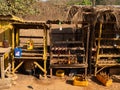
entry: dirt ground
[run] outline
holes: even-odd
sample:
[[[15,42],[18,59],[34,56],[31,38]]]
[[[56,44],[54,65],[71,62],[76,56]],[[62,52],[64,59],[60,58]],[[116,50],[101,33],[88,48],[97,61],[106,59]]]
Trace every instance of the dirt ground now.
[[[29,75],[17,74],[18,78],[17,77],[16,84],[14,85],[12,85],[12,87],[8,89],[0,89],[1,90],[120,90],[120,82],[118,81],[114,81],[112,85],[108,87],[103,86],[101,83],[94,78],[87,79],[89,80],[89,83],[87,87],[75,86],[73,86],[69,80],[70,80],[70,77],[60,78],[59,78],[55,76],[52,77],[54,78],[40,79],[39,79],[33,76]]]

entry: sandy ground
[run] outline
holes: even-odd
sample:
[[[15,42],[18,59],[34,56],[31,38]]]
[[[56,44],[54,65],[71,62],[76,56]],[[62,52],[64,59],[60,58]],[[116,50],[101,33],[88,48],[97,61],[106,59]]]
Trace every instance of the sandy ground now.
[[[70,78],[69,77],[61,78],[56,77],[45,79],[47,80],[41,79],[41,80],[36,78],[36,77],[30,75],[26,75],[18,74],[17,77],[18,75],[18,79],[15,81],[17,82],[16,85],[12,85],[12,87],[8,89],[0,89],[1,90],[120,90],[120,82],[113,82],[113,84],[111,86],[107,87],[104,86],[98,81],[94,78],[89,79],[89,85],[86,87],[74,86],[69,82]]]

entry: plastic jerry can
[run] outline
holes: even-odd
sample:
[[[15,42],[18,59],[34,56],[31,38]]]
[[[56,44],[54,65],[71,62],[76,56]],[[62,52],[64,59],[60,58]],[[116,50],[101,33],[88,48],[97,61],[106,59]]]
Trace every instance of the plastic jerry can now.
[[[32,50],[33,48],[33,40],[28,40],[27,43],[27,50]]]
[[[21,57],[22,55],[22,49],[20,47],[16,47],[14,50],[14,56],[17,57]]]

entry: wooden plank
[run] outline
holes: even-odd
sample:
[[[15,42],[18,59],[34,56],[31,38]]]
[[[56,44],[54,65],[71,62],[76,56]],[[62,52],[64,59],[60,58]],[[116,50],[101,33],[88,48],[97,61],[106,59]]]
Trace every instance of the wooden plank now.
[[[33,38],[36,39],[34,38],[39,39],[43,39],[43,36],[18,36],[21,38]]]
[[[44,55],[42,53],[38,53],[34,52],[36,53],[28,52],[22,52],[22,55],[28,55],[35,56],[33,55],[42,56]]]
[[[96,38],[96,40],[120,40],[119,38]]]
[[[110,46],[103,45],[99,47],[102,48],[106,48],[106,49],[110,48],[114,48],[114,46],[110,45],[112,46],[108,45]],[[117,45],[115,48],[120,48],[120,46]]]
[[[85,50],[85,48],[83,47],[70,47],[72,48],[66,47],[54,47],[56,48],[51,48],[51,50],[57,50],[55,49],[62,50]]]
[[[74,56],[78,56],[75,54],[59,54],[61,55],[57,54],[53,54],[52,57],[67,57]],[[83,57],[86,55],[84,54],[79,55],[82,57]]]
[[[43,57],[14,57],[15,60],[39,60],[43,59]]]
[[[120,57],[120,55],[118,54],[99,54],[98,57]]]
[[[108,63],[102,64],[97,63],[99,64],[96,65],[101,66],[120,66],[120,63],[112,64],[108,64],[110,63],[106,64]]]
[[[79,43],[84,43],[81,41],[56,41],[52,43],[57,44],[69,44],[74,43],[72,44],[76,43],[74,44]]]
[[[37,49],[28,50],[26,49],[22,49],[22,52],[43,52],[43,50]]]
[[[51,63],[50,68],[84,68],[88,66],[87,64],[52,64]]]

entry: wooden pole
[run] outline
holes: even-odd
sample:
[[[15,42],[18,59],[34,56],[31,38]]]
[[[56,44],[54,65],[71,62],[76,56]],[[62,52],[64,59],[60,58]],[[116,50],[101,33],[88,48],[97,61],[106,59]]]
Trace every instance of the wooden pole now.
[[[90,28],[90,32],[89,45],[88,53],[89,53],[88,57],[88,61],[89,65],[88,63],[89,71],[90,76],[92,73],[92,67],[91,62],[92,64],[92,57],[91,59],[92,55],[93,51],[92,53],[93,43],[95,43],[94,40],[95,36],[94,33],[95,29],[94,25],[91,25]]]
[[[88,54],[89,44],[90,32],[90,24],[88,27],[87,33],[87,37],[86,50],[86,62],[85,62],[87,66],[88,63]],[[85,69],[85,77],[87,74],[87,67]]]
[[[36,62],[33,63],[38,66],[39,70],[40,69],[45,73],[47,73],[45,69],[44,69]]]
[[[12,50],[14,50],[15,46],[15,36],[14,29],[12,29]],[[12,54],[12,69],[13,71],[15,66],[14,65],[15,62],[14,59],[14,53],[13,55],[14,51]]]
[[[15,34],[16,38],[16,46],[20,45],[19,44],[19,30],[18,29],[14,29],[16,30],[16,36]]]
[[[13,73],[22,65],[24,61],[22,61],[17,65],[17,67],[13,69],[15,70],[12,70],[12,74]]]
[[[16,48],[15,47],[15,36],[14,29],[12,29],[12,49]]]
[[[98,41],[98,44],[97,51],[96,58],[95,71],[95,77],[97,73],[97,66],[99,57],[100,45],[100,39]],[[100,24],[100,28],[99,35],[98,39],[99,38],[101,38],[102,32],[102,28],[103,24],[101,22]]]
[[[0,59],[1,65],[1,78],[4,79],[5,78],[4,65],[4,55],[0,58],[1,60]]]
[[[43,30],[44,34],[43,40],[44,46],[44,52],[43,56],[44,64],[44,69],[46,72],[46,66],[47,54],[47,30],[44,25],[44,32]],[[46,73],[44,73],[45,78],[46,77]]]

